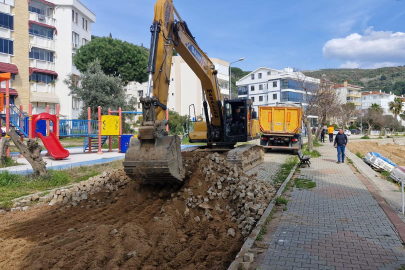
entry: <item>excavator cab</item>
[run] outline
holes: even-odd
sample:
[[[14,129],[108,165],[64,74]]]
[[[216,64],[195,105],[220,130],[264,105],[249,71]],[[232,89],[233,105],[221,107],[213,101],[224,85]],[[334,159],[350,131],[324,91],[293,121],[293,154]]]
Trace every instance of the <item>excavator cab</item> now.
[[[224,100],[224,116],[225,122],[224,129],[224,136],[225,142],[244,142],[248,141],[249,133],[248,125],[250,118],[252,108],[251,107],[251,103],[252,103],[250,99],[236,99],[234,100]]]

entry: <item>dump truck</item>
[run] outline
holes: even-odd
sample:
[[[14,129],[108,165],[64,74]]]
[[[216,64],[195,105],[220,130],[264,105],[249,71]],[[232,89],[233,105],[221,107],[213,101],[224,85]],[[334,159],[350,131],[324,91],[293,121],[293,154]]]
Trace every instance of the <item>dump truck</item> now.
[[[259,123],[262,134],[261,135],[260,144],[268,151],[272,149],[291,149],[296,155],[299,149],[301,149],[303,144],[301,135],[302,121],[303,109],[301,105],[289,104],[279,104],[275,106],[259,106]]]

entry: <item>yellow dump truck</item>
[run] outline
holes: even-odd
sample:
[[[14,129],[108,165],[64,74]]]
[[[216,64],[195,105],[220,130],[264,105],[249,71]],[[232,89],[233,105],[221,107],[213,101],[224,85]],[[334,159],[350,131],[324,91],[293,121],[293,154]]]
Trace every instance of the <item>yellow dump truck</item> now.
[[[301,134],[303,110],[301,106],[290,105],[282,104],[283,105],[271,106],[259,106],[259,120],[260,128],[262,133],[260,143],[267,151],[271,149],[291,149],[297,155],[298,150],[302,148],[302,141]]]

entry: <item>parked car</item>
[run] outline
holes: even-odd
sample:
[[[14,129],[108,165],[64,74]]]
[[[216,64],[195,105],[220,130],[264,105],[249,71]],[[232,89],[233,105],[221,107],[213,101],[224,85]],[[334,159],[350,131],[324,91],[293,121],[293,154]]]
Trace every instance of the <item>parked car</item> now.
[[[360,130],[356,129],[352,129],[350,130],[351,134],[360,134]]]
[[[348,137],[349,136],[351,135],[351,131],[346,129],[344,131],[344,135],[345,133]],[[336,135],[338,134],[339,130],[334,130],[333,134]]]

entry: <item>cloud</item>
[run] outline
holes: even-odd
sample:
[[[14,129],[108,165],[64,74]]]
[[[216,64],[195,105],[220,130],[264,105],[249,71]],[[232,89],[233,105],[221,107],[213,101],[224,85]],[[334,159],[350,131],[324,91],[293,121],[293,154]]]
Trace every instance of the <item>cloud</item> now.
[[[363,35],[356,33],[351,34],[344,38],[339,38],[330,40],[323,46],[323,54],[325,58],[332,59],[338,59],[347,63],[341,65],[341,67],[351,68],[366,67],[370,68],[374,66],[379,67],[391,65],[400,65],[401,63],[405,63],[405,33],[401,32],[383,31],[375,31],[371,26],[365,30]]]

